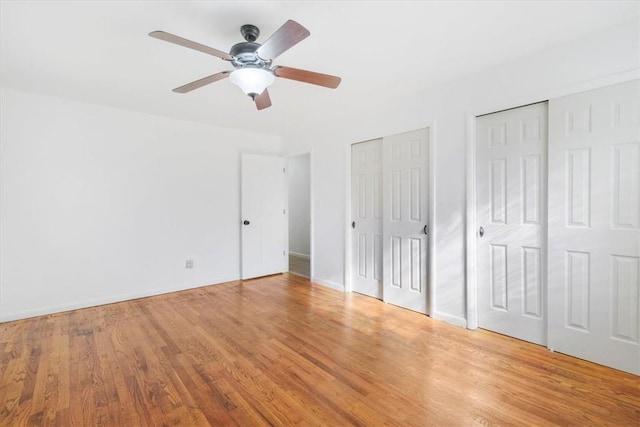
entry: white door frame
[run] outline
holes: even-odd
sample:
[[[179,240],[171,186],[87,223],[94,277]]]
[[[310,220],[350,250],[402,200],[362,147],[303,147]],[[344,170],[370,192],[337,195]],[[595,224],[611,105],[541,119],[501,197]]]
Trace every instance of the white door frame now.
[[[435,269],[436,256],[435,245],[435,241],[437,237],[437,231],[435,225],[436,214],[435,207],[436,185],[435,163],[436,149],[436,122],[434,121],[423,125],[420,129],[428,129],[429,149],[429,219],[428,223],[429,227],[428,250],[429,248],[428,261],[428,300],[427,315],[433,316],[436,306],[435,283],[436,278]],[[345,202],[344,238],[344,276],[345,292],[353,292],[351,276],[352,272],[351,264],[352,260],[351,251],[352,245],[351,220],[352,216],[351,201],[352,192],[351,191],[351,155],[352,145],[361,142],[365,142],[372,139],[383,138],[383,135],[352,143],[345,144],[345,183],[346,181]],[[409,129],[409,130],[395,132],[398,134],[418,129]]]
[[[346,187],[344,203],[345,203],[345,216],[343,232],[345,237],[344,242],[344,275],[343,280],[345,293],[349,293],[353,292],[352,270],[352,242],[353,240],[350,226],[352,215],[352,208],[351,204],[352,190],[351,192],[352,182],[351,176],[352,174],[352,145],[356,143],[345,144],[345,177]],[[368,140],[363,140],[361,142],[365,142]]]
[[[478,329],[477,294],[477,232],[476,205],[477,201],[476,182],[476,119],[477,115],[472,113],[466,113],[466,149],[467,153],[466,160],[466,231],[466,267],[465,271],[466,287],[466,307],[467,329]]]
[[[595,89],[640,78],[640,72],[633,70],[592,80],[569,86],[551,89],[539,94],[541,96],[529,96],[517,98],[513,98],[499,104],[495,104],[465,112],[466,146],[466,217],[465,225],[466,243],[465,253],[466,257],[465,281],[466,285],[466,312],[468,329],[478,329],[477,300],[477,275],[476,264],[477,231],[476,204],[477,200],[475,184],[476,164],[476,117],[482,115],[539,102],[550,101],[551,99]]]

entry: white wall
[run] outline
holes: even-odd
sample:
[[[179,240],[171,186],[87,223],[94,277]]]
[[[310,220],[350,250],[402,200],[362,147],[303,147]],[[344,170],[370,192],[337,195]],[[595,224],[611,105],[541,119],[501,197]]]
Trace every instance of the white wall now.
[[[295,152],[302,149],[312,149],[313,217],[313,281],[335,287],[342,287],[349,273],[345,266],[345,246],[351,242],[348,229],[349,144],[426,127],[433,127],[435,150],[435,216],[432,237],[435,241],[435,258],[433,266],[435,299],[433,316],[460,325],[466,325],[465,241],[466,179],[466,136],[473,128],[467,128],[469,115],[476,115],[522,105],[625,80],[640,76],[639,22],[635,21],[514,61],[472,77],[443,86],[417,92],[410,97],[386,100],[379,105],[367,105],[340,120],[319,125],[300,134],[284,136],[285,152]],[[434,61],[432,66],[437,67],[439,62]]]
[[[240,275],[239,196],[240,152],[279,152],[280,137],[225,129],[20,92],[2,88],[0,99],[0,321],[104,303],[238,279]],[[186,259],[194,259],[194,269],[185,269]]]
[[[287,161],[288,178],[289,222],[289,252],[299,255],[310,256],[310,154],[304,154],[295,156],[289,157]]]

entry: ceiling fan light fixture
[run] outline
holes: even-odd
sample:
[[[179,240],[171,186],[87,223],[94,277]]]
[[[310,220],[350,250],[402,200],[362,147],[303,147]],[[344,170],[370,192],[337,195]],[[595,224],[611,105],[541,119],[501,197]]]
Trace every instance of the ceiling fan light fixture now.
[[[255,96],[262,94],[267,87],[274,83],[275,79],[275,76],[271,70],[260,68],[242,68],[233,71],[229,77],[232,83],[238,86],[246,95]]]
[[[207,76],[173,89],[174,92],[183,94],[224,79],[228,78],[253,100],[258,110],[266,109],[272,105],[267,87],[274,83],[276,77],[292,80],[334,89],[338,87],[341,81],[340,77],[295,68],[280,66],[272,67],[272,61],[280,55],[309,36],[310,32],[304,27],[293,20],[288,20],[279,28],[262,44],[256,42],[260,32],[256,26],[247,24],[241,27],[241,33],[245,41],[233,45],[228,53],[160,30],[150,32],[148,36],[208,54],[230,62],[235,70],[226,70]]]

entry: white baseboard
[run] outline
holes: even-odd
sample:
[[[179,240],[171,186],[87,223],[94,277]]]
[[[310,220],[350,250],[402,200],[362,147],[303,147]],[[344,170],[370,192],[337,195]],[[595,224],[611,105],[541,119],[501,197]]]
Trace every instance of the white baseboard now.
[[[300,257],[298,258],[310,259],[310,255],[308,254],[304,254],[292,251],[289,251],[289,254],[293,256]]]
[[[432,316],[435,319],[440,320],[453,325],[465,328],[467,327],[467,322],[465,318],[460,317],[436,311]]]
[[[317,278],[312,278],[311,281],[312,283],[316,284],[335,290],[343,292],[345,292],[345,290],[344,285],[331,281],[321,279]]]
[[[202,284],[190,286],[177,286],[158,289],[150,289],[143,291],[107,296],[99,298],[62,304],[53,305],[35,308],[26,310],[0,313],[0,323],[63,312],[109,304],[165,294],[180,291],[241,280],[238,276],[233,278],[221,279],[217,280],[213,283]]]

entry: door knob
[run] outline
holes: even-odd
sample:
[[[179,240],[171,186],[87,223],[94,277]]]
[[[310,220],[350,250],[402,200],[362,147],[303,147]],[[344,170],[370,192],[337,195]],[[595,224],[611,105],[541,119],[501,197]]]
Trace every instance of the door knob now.
[[[428,235],[429,227],[428,225],[425,225],[423,229],[423,233],[426,235]]]
[[[245,225],[249,225],[250,223],[250,221],[248,220],[244,220],[243,223]]]
[[[481,226],[480,225],[479,232],[479,236],[482,237],[484,236],[484,228]]]
[[[355,229],[356,224],[355,221],[352,221],[351,225],[353,230],[354,229]]]

